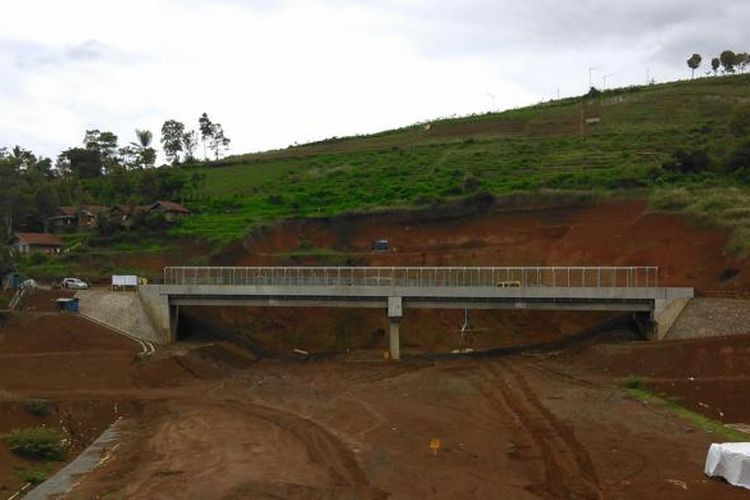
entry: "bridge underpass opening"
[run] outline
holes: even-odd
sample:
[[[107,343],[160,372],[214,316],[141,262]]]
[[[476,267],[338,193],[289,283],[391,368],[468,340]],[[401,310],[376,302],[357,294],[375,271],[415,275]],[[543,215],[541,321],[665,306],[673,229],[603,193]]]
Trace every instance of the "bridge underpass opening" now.
[[[180,310],[178,341],[197,341],[224,340],[236,343],[260,356],[289,353],[295,348],[314,353],[341,353],[362,351],[364,356],[379,357],[389,349],[389,320],[383,310],[364,308],[193,306],[183,306]],[[415,309],[407,307],[400,323],[401,350],[406,354],[439,353],[464,348],[483,350],[556,342],[591,330],[616,318],[633,316],[627,313],[563,311],[469,310],[470,331],[463,333],[464,309]],[[621,336],[628,338],[636,338],[635,326],[621,329]]]

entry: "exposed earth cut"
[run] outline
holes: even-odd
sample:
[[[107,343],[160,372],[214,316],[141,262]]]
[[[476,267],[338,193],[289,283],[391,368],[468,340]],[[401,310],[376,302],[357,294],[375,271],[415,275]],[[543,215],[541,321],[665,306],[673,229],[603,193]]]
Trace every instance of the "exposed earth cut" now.
[[[53,312],[56,293],[37,291],[20,312],[0,318],[0,435],[16,428],[45,425],[62,430],[72,439],[67,459],[72,458],[120,417],[118,442],[102,465],[79,479],[68,498],[681,498],[746,498],[747,492],[703,475],[703,463],[710,443],[728,439],[678,415],[669,405],[637,399],[624,383],[662,394],[687,409],[738,428],[750,423],[750,337],[741,333],[742,295],[750,290],[747,261],[723,254],[729,236],[725,231],[697,227],[673,215],[647,213],[644,203],[632,201],[524,211],[511,207],[465,207],[449,217],[446,213],[362,215],[329,220],[291,221],[261,231],[213,259],[212,264],[235,265],[269,264],[490,265],[659,265],[663,284],[692,286],[712,298],[688,309],[680,331],[711,329],[712,338],[689,338],[651,343],[642,340],[629,317],[607,314],[472,312],[472,349],[495,351],[458,357],[446,355],[464,342],[458,335],[464,311],[412,311],[403,322],[406,359],[399,363],[380,361],[384,312],[224,308],[186,310],[180,341],[142,359],[139,344],[82,318]],[[24,484],[23,473],[39,464],[13,454],[3,442],[0,446],[0,497],[9,497]],[[47,414],[36,417],[26,409],[29,399],[49,401]],[[389,239],[389,252],[371,253],[371,239]],[[309,356],[292,353],[293,348],[311,351]],[[64,463],[49,465],[50,475]]]

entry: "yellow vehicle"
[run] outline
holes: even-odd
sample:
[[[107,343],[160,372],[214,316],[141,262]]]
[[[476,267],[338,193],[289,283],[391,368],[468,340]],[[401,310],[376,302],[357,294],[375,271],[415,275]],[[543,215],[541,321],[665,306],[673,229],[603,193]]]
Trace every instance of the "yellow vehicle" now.
[[[496,286],[500,288],[513,287],[521,287],[521,282],[517,280],[513,281],[498,281],[496,285]]]

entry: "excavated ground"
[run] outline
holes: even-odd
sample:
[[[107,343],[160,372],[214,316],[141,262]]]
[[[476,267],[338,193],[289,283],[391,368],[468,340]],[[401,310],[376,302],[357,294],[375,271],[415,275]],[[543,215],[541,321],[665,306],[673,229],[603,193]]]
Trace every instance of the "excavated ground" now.
[[[106,463],[81,480],[70,498],[453,498],[742,498],[746,492],[703,476],[702,467],[708,445],[719,438],[661,409],[629,399],[619,385],[623,376],[642,373],[646,384],[693,379],[694,384],[714,384],[723,379],[750,380],[749,342],[738,344],[736,339],[685,340],[657,344],[611,341],[615,334],[544,354],[521,354],[483,359],[434,360],[418,357],[399,363],[292,362],[266,358],[260,361],[236,346],[220,342],[178,344],[142,362],[136,359],[137,345],[75,317],[27,313],[4,321],[0,327],[1,372],[0,431],[42,423],[66,430],[74,436],[73,456],[118,416],[125,416],[120,442]],[[9,495],[22,485],[15,468],[34,466],[0,445],[0,493]],[[729,422],[747,421],[746,394],[730,391],[703,402],[723,409]],[[34,417],[22,408],[28,398],[47,398],[53,410],[48,417]],[[429,447],[433,438],[441,441],[436,453]]]
[[[70,498],[723,498],[745,498],[746,492],[702,475],[708,444],[725,439],[696,427],[665,409],[629,398],[621,385],[625,377],[639,376],[645,386],[680,399],[685,406],[727,423],[750,423],[746,402],[750,393],[750,337],[727,337],[679,340],[651,344],[632,340],[632,331],[575,339],[569,336],[613,317],[490,312],[473,315],[478,348],[507,347],[569,338],[569,342],[538,350],[474,359],[447,359],[423,354],[456,348],[462,312],[414,312],[403,324],[408,359],[402,363],[356,362],[358,350],[376,355],[383,342],[380,317],[366,311],[188,310],[185,321],[191,341],[167,347],[145,361],[137,359],[138,345],[78,318],[45,313],[53,298],[37,295],[35,311],[15,315],[0,322],[0,433],[42,422],[76,434],[71,457],[119,415],[125,415],[120,443],[106,463],[80,481]],[[694,285],[704,291],[737,294],[748,291],[747,261],[723,255],[728,233],[695,227],[673,216],[646,213],[642,202],[614,202],[602,206],[506,212],[500,206],[454,214],[389,214],[281,224],[216,258],[215,264],[343,263],[315,253],[314,248],[328,248],[346,262],[392,265],[559,264],[660,265],[663,284]],[[0,444],[0,495],[11,495],[22,483],[15,468],[32,466]],[[351,353],[342,359],[268,356],[294,347]],[[40,421],[22,407],[30,397],[50,400],[52,412]],[[395,249],[386,254],[369,253],[370,241],[387,237]],[[204,340],[213,336],[232,338],[239,333],[253,354],[232,343]],[[616,328],[628,330],[626,323],[613,321]]]

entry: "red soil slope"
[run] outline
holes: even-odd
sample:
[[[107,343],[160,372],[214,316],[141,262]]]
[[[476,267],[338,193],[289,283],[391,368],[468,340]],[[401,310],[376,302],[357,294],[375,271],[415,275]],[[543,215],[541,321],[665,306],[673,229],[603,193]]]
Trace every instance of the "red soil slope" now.
[[[737,293],[750,290],[749,261],[724,254],[730,234],[725,230],[695,226],[684,218],[669,214],[649,213],[645,201],[568,202],[525,210],[494,204],[466,204],[427,211],[353,215],[331,218],[293,220],[259,231],[215,258],[212,264],[223,265],[438,265],[658,265],[661,285],[693,286],[699,290]],[[328,310],[251,310],[240,308],[200,312],[240,329],[268,347],[290,346],[317,349],[337,349],[381,346],[386,321],[380,312]],[[478,330],[473,347],[484,348],[545,341],[592,327],[610,316],[600,314],[479,311],[472,313],[472,326]],[[459,348],[458,332],[463,321],[463,311],[409,311],[402,329],[407,347],[427,351]],[[383,253],[370,252],[371,241],[388,238],[391,250]],[[729,281],[721,282],[722,272],[730,268],[741,271]]]

